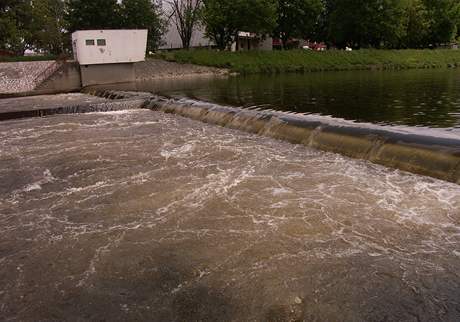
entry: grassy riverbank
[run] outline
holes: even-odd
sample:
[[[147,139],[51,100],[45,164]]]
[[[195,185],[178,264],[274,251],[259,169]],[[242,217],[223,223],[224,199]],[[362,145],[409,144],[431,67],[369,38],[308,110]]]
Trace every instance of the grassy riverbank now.
[[[188,63],[229,69],[234,72],[245,74],[264,73],[299,72],[344,70],[404,69],[425,68],[443,68],[460,66],[460,50],[449,50],[361,50],[350,52],[338,51],[315,52],[302,50],[263,52],[242,52],[236,53],[205,50],[179,51],[162,53],[158,55],[160,58],[181,63]]]

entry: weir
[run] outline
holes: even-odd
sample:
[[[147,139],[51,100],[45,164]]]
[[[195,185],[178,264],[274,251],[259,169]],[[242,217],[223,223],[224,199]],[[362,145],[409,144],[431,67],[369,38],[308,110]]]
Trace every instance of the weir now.
[[[146,100],[152,94],[144,93],[133,93],[125,92],[122,94],[112,94],[108,91],[100,94],[99,96],[104,98],[92,100],[90,95],[72,94],[75,97],[69,96],[49,95],[6,99],[1,102],[0,107],[0,122],[5,121],[24,118],[49,116],[57,114],[68,114],[117,111],[142,108],[145,104]]]
[[[113,111],[132,109],[149,109],[177,115],[208,123],[307,146],[320,150],[336,153],[417,174],[424,175],[455,183],[460,184],[460,138],[456,135],[428,129],[417,129],[381,126],[370,124],[355,123],[335,118],[316,115],[309,115],[253,108],[239,108],[186,99],[175,99],[153,95],[147,92],[130,92],[87,89],[83,92],[108,99],[104,102],[42,108],[12,109],[0,112],[0,121],[29,117],[38,117],[56,114],[64,114]]]
[[[34,117],[43,117],[58,114],[72,114],[81,113],[102,112],[117,111],[131,109],[136,109],[142,107],[143,101],[139,101],[119,102],[114,102],[94,104],[82,104],[78,105],[62,106],[50,108],[43,108],[32,110],[22,110],[0,113],[0,121],[3,121],[16,119]]]
[[[425,134],[421,131],[365,125],[319,116],[254,109],[244,109],[217,105],[184,99],[178,100],[159,97],[154,97],[146,104],[148,108],[174,114],[217,125],[291,142],[330,152],[339,153],[354,158],[362,159],[386,166],[414,173],[433,177],[460,184],[460,139],[454,136]]]

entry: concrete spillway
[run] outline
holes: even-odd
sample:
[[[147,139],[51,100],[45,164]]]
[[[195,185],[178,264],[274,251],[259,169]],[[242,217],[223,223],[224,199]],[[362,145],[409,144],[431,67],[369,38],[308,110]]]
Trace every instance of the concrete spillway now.
[[[188,100],[176,100],[161,98],[155,98],[148,104],[149,108],[155,109],[226,127],[245,131],[288,141],[292,143],[302,144],[318,149],[342,154],[350,157],[368,160],[372,162],[414,173],[430,176],[460,184],[460,138],[446,135],[430,135],[429,130],[421,131],[357,124],[325,117],[272,111],[243,109],[221,106]]]
[[[59,114],[78,114],[94,112],[104,112],[125,110],[142,108],[146,100],[146,96],[141,93],[132,94],[126,93],[121,97],[107,97],[99,97],[87,95],[79,93],[71,93],[73,94],[49,95],[8,98],[0,100],[0,121],[4,121],[16,119],[35,117],[41,117]]]

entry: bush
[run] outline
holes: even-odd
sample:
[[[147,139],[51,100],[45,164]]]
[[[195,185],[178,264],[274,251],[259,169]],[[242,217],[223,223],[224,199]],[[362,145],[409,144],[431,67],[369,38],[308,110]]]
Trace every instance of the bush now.
[[[165,52],[155,55],[159,58],[180,63],[186,63],[230,69],[231,71],[243,74],[266,73],[295,72],[329,71],[338,70],[406,69],[415,68],[429,68],[452,67],[460,64],[460,51],[447,49],[431,50],[374,50],[358,50],[350,52],[335,50],[320,52],[301,50],[264,52],[260,51],[238,52],[222,52],[210,50],[198,50]]]

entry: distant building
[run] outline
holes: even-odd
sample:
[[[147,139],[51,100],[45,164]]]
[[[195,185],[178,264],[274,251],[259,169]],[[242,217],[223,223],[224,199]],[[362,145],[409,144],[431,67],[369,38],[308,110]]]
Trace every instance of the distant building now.
[[[171,15],[172,10],[170,4],[165,1],[161,3],[165,15],[168,19],[167,26],[167,31],[163,38],[164,44],[159,47],[160,50],[170,50],[179,49],[183,48],[181,39],[175,23]],[[209,47],[213,46],[214,44],[211,40],[205,37],[204,27],[200,25],[197,25],[192,36],[191,45],[192,48]]]
[[[246,32],[239,32],[238,37],[236,41],[232,46],[232,51],[247,51],[254,50],[269,51],[273,50],[273,38],[268,36],[261,36],[254,33]]]
[[[179,49],[183,48],[181,39],[179,33],[175,24],[171,19],[168,24],[168,31],[163,38],[164,44],[158,48],[164,50],[168,50]],[[191,45],[192,48],[210,47],[214,45],[212,41],[205,37],[204,28],[201,27],[197,27],[192,36]]]
[[[239,32],[237,41],[231,47],[232,51],[264,50],[273,50],[273,39],[270,37],[262,37],[253,33],[245,32]],[[164,44],[158,49],[163,50],[174,50],[183,48],[181,39],[175,23],[172,17],[170,17],[172,10],[169,3],[165,2],[162,2],[162,7],[165,14],[169,19],[168,22],[168,30],[163,39]],[[192,36],[191,44],[191,48],[207,48],[215,46],[214,42],[205,36],[205,28],[201,25],[197,25]]]
[[[72,34],[72,42],[74,58],[80,65],[82,85],[85,86],[121,82],[131,82],[135,80],[134,63],[145,60],[148,30],[85,30],[83,31],[77,31]]]

